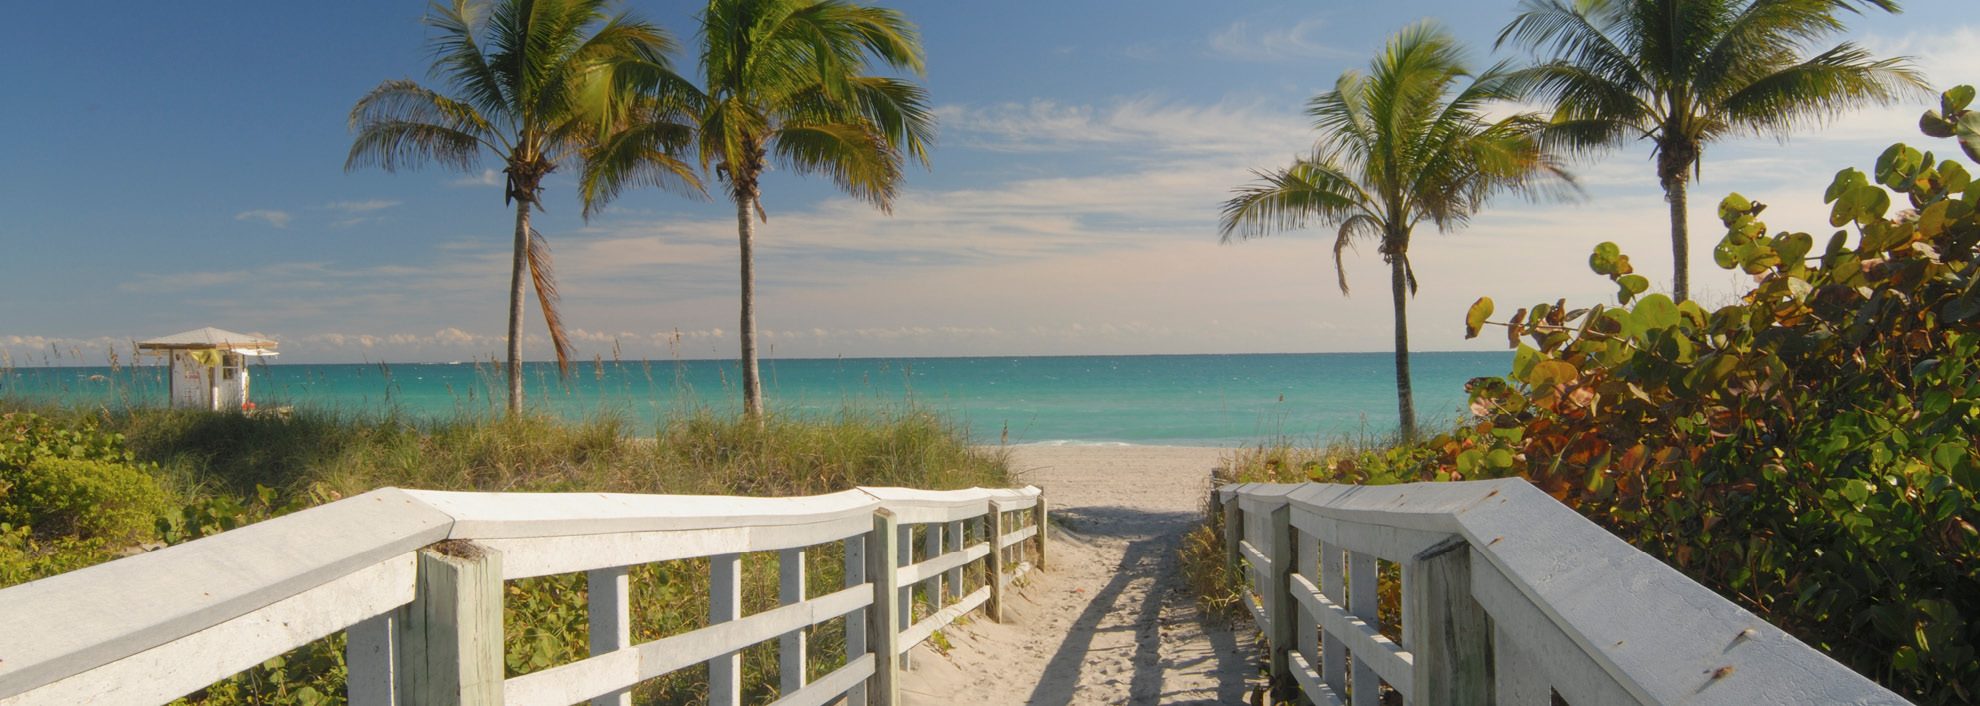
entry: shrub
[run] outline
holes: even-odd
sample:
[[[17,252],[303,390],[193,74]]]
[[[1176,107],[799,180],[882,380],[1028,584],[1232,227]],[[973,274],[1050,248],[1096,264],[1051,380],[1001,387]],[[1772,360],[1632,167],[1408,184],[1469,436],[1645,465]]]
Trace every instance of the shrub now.
[[[1769,233],[1759,204],[1733,193],[1719,207],[1728,232],[1713,251],[1718,265],[1754,276],[1756,286],[1733,304],[1713,310],[1653,293],[1613,243],[1596,247],[1589,265],[1617,285],[1617,306],[1536,303],[1501,323],[1516,354],[1509,377],[1476,379],[1468,386],[1475,423],[1427,443],[1436,454],[1421,473],[1448,478],[1521,475],[1643,549],[1855,668],[1922,703],[1964,703],[1980,697],[1980,447],[1980,282],[1974,258],[1980,235],[1980,188],[1963,165],[1899,144],[1882,153],[1872,173],[1843,169],[1824,195],[1837,230],[1820,249],[1807,232]],[[1928,120],[1980,123],[1980,114],[1967,111],[1973,88],[1949,90]],[[1468,335],[1478,335],[1493,311],[1490,299],[1481,299],[1467,316]]]
[[[0,500],[0,522],[31,527],[38,537],[70,537],[103,540],[116,546],[143,542],[155,528],[157,519],[166,514],[169,497],[145,470],[133,464],[62,458],[41,458],[29,463],[15,478],[6,497]]]

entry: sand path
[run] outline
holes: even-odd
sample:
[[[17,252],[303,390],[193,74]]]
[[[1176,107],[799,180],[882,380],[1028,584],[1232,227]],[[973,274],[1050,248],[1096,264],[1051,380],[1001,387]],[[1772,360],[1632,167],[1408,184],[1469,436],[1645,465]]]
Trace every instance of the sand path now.
[[[1198,514],[1220,449],[1161,447],[1014,447],[1011,461],[1021,480],[1047,489],[1057,530],[1047,571],[1035,573],[1008,600],[1002,625],[980,618],[944,631],[953,648],[945,655],[924,644],[911,653],[912,668],[903,681],[903,700],[911,706],[959,704],[1066,706],[1076,705],[1243,703],[1258,672],[1252,636],[1203,622],[1181,581],[1175,556],[1181,538]]]

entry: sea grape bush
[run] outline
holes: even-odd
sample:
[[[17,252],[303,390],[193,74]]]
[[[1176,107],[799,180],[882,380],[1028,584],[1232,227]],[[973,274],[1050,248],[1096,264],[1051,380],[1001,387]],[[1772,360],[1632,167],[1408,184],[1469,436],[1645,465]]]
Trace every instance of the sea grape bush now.
[[[1751,274],[1756,285],[1738,301],[1713,311],[1655,293],[1614,244],[1597,245],[1588,263],[1617,286],[1616,305],[1537,304],[1492,323],[1493,302],[1482,298],[1467,315],[1468,336],[1498,325],[1516,352],[1510,376],[1474,379],[1467,387],[1474,421],[1427,444],[1437,455],[1417,471],[1438,478],[1522,476],[1630,541],[1810,643],[1923,704],[1967,703],[1980,698],[1980,423],[1980,281],[1974,251],[1980,236],[1980,190],[1967,166],[1899,143],[1882,153],[1871,172],[1841,170],[1824,195],[1835,231],[1820,244],[1807,232],[1769,232],[1761,204],[1733,193],[1718,208],[1728,232],[1713,251],[1718,266]],[[1922,120],[1928,135],[1958,137],[1968,156],[1978,159],[1971,86],[1944,93],[1941,107]]]

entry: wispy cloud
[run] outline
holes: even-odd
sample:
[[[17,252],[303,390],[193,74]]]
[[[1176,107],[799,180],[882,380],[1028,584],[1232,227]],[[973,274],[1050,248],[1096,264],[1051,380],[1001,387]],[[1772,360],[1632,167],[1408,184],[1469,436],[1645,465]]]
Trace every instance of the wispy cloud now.
[[[368,200],[359,200],[337,201],[326,204],[325,208],[354,214],[374,212],[402,205],[403,201],[379,199],[372,199]]]
[[[1322,40],[1320,35],[1327,25],[1320,19],[1307,19],[1288,25],[1254,27],[1250,21],[1238,21],[1210,36],[1207,42],[1213,55],[1247,61],[1280,61],[1319,58],[1354,58],[1355,53]]]
[[[233,218],[237,221],[246,222],[253,221],[262,222],[277,228],[286,228],[292,219],[292,215],[286,211],[270,209],[257,209],[237,213]]]
[[[484,169],[481,173],[474,175],[467,175],[452,180],[448,183],[453,186],[465,187],[480,186],[500,186],[503,182],[503,173],[493,169]]]
[[[1177,154],[1288,153],[1302,148],[1312,139],[1307,120],[1294,111],[1269,109],[1261,104],[1224,102],[1202,105],[1166,102],[1147,96],[1101,106],[1068,104],[1047,100],[979,106],[946,106],[940,111],[945,127],[977,147],[1007,151],[1055,151],[1110,146],[1129,148],[1141,152]]]

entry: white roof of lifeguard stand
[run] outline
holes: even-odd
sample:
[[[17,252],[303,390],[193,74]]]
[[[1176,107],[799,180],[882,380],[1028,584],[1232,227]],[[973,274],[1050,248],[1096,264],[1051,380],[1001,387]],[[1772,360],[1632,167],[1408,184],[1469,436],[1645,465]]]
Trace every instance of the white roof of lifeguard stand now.
[[[180,350],[221,349],[253,355],[263,354],[262,351],[271,351],[279,345],[277,341],[210,327],[205,327],[162,337],[138,342],[136,347],[147,350]]]

